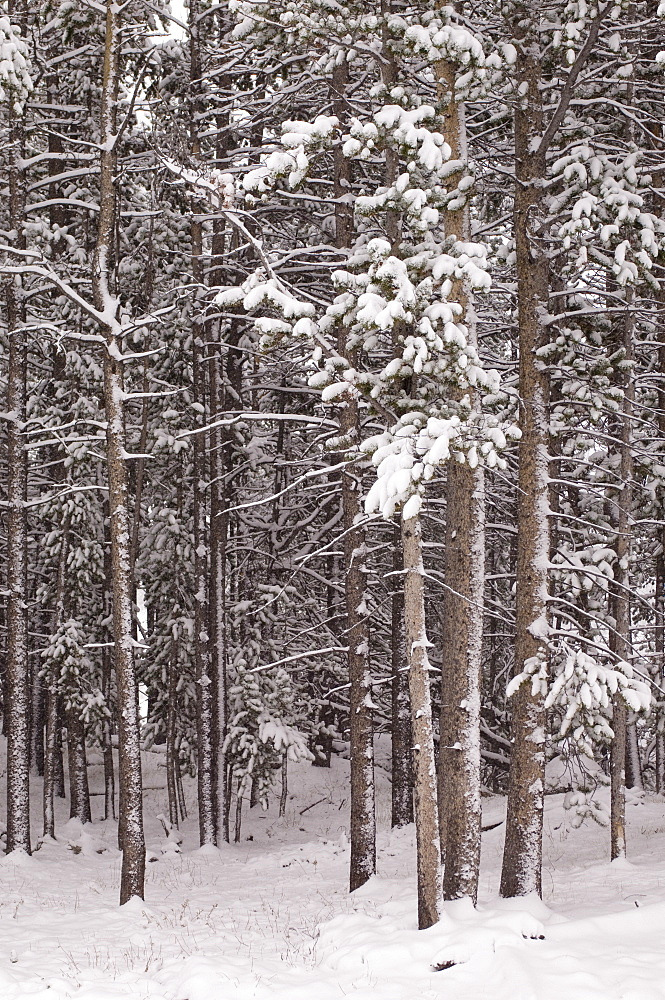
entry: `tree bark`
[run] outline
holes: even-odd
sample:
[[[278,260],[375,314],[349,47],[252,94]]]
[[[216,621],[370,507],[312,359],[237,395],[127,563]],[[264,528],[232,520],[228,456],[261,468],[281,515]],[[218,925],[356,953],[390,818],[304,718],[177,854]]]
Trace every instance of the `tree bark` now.
[[[47,692],[45,760],[43,787],[43,837],[55,838],[55,820],[54,803],[56,776],[56,760],[58,749],[57,743],[59,736],[59,723],[57,697],[56,691],[48,687]]]
[[[93,291],[95,308],[109,320],[103,327],[106,344],[103,367],[105,412],[107,424],[106,448],[110,520],[114,651],[117,684],[119,740],[120,822],[123,855],[120,894],[121,905],[134,896],[144,898],[145,846],[143,827],[140,729],[132,627],[132,578],[128,480],[125,455],[124,401],[121,330],[119,320],[119,302],[111,292],[110,280],[117,214],[115,183],[116,165],[115,151],[117,106],[120,72],[120,43],[121,21],[120,9],[114,0],[107,0],[101,122],[100,185],[100,208],[93,268]]]
[[[522,436],[519,453],[515,672],[520,673],[527,667],[547,672],[549,530],[548,511],[549,376],[545,365],[536,353],[546,340],[541,320],[548,307],[549,277],[547,259],[538,227],[544,214],[542,179],[545,175],[545,152],[542,141],[543,118],[541,88],[540,41],[537,19],[540,13],[530,4],[516,4],[519,85],[524,97],[515,112],[516,177],[514,215],[517,266],[519,337],[519,386]],[[512,896],[541,892],[542,836],[546,724],[543,684],[536,686],[535,694],[530,680],[522,684],[513,698],[512,735],[513,746],[508,796],[507,825],[501,881],[501,895]]]
[[[70,818],[77,818],[83,824],[92,822],[88,779],[87,770],[87,758],[85,742],[85,728],[77,709],[73,707],[66,712],[67,734],[67,745],[70,797]]]
[[[194,608],[194,632],[197,702],[197,771],[200,844],[216,844],[216,815],[214,789],[213,746],[213,688],[210,667],[208,620],[208,550],[206,544],[206,506],[205,483],[206,461],[206,434],[194,434],[193,447],[195,579]],[[193,214],[191,220],[192,275],[195,289],[193,306],[192,343],[193,396],[200,409],[205,406],[205,370],[201,357],[204,348],[203,297],[202,292],[204,280],[203,261],[203,229],[201,219]],[[193,158],[198,159],[201,154],[197,116],[200,110],[200,97],[201,63],[199,37],[199,0],[190,0],[189,11],[190,75],[190,150]]]
[[[391,709],[392,767],[391,805],[391,827],[398,828],[413,823],[413,759],[407,661],[403,628],[404,614],[403,559],[400,528],[395,526],[393,530],[393,592],[391,600],[391,664],[392,672]]]
[[[166,730],[166,769],[169,818],[172,827],[178,827],[179,823],[178,797],[176,771],[177,737],[177,645],[173,639],[169,657],[168,672],[168,696]]]
[[[112,738],[113,724],[112,717],[109,713],[104,719],[102,725],[102,750],[104,769],[104,820],[116,819],[115,798],[115,773],[113,755]],[[111,713],[113,701],[112,696],[112,679],[111,658],[106,648],[103,652],[103,672],[102,676],[104,700],[108,712]]]
[[[614,576],[610,589],[610,612],[614,620],[614,627],[610,634],[610,647],[619,661],[630,662],[631,654],[630,568],[633,489],[632,419],[633,413],[634,386],[632,370],[625,370],[620,379],[624,394],[619,424],[620,452],[620,488],[616,501],[616,530]],[[619,695],[614,697],[612,727],[614,735],[610,758],[611,797],[610,848],[611,860],[626,856],[625,804],[626,764],[628,741],[627,706]],[[633,361],[633,324],[628,301],[621,339],[624,361]]]
[[[350,826],[351,838],[350,892],[360,887],[376,872],[376,855],[373,724],[368,618],[366,599],[365,532],[357,523],[361,516],[360,499],[360,472],[353,462],[342,472],[342,495],[344,534],[346,627],[345,637],[349,648],[347,656],[350,685],[349,713],[350,717],[351,819]],[[340,432],[346,443],[352,445],[357,437],[358,415],[357,401],[349,397],[340,414]]]
[[[26,604],[27,596],[27,458],[23,435],[26,417],[27,343],[23,327],[25,318],[21,279],[17,276],[7,279],[6,290],[9,355],[7,383],[7,588],[8,592],[7,611],[6,688],[4,709],[7,740],[7,852],[22,850],[30,853],[29,776],[29,752],[30,684]],[[25,249],[25,239],[23,235],[25,196],[24,179],[19,164],[23,150],[23,122],[13,105],[9,113],[9,220],[16,248]]]
[[[451,899],[467,896],[475,903],[477,899],[480,857],[481,800],[480,789],[480,726],[485,549],[484,538],[485,510],[483,469],[452,461],[448,464],[448,474],[442,644],[442,693],[439,764],[439,817],[442,853],[445,862],[443,889],[444,898]],[[464,174],[468,155],[464,104],[454,99],[456,68],[450,61],[436,64],[439,96],[443,104],[444,122],[443,134],[451,148],[451,158],[463,165],[449,180],[452,190]],[[476,344],[475,316],[471,290],[467,283],[457,280],[450,295],[462,308],[461,321],[467,329],[467,341]],[[465,243],[471,240],[468,206],[445,213],[446,236]]]
[[[409,666],[409,685],[414,746],[415,811],[417,853],[418,913],[419,929],[426,929],[440,919],[442,898],[441,889],[441,863],[437,798],[437,786],[427,649],[429,644],[426,633],[421,526],[418,516],[402,522],[402,539],[404,563],[405,617],[406,647]]]
[[[661,689],[665,684],[665,526],[660,526],[657,539],[655,611],[655,627],[656,679]],[[658,690],[657,697],[656,760],[655,771],[656,792],[661,795],[665,793],[665,715],[663,709],[664,694]],[[661,434],[665,440],[665,389],[661,388],[658,393],[658,426]],[[659,370],[665,373],[665,343],[659,347]],[[665,291],[658,297],[661,308],[665,307]],[[661,341],[665,341],[665,334],[661,334]]]
[[[46,709],[46,695],[44,685],[39,672],[41,664],[33,664],[32,685],[31,716],[30,723],[30,761],[32,772],[39,777],[44,775],[44,736]]]
[[[360,887],[376,872],[376,842],[373,729],[368,613],[366,603],[365,531],[357,523],[362,517],[360,504],[361,472],[358,462],[352,462],[342,471],[341,478],[344,542],[346,626],[345,637],[349,650],[347,656],[350,690],[349,706],[351,793],[350,822],[351,855],[349,883],[351,892]],[[351,165],[338,142],[334,151],[334,180],[336,244],[339,248],[349,248],[353,238],[353,208],[345,199],[349,192],[351,181]],[[348,393],[343,399],[339,415],[340,435],[343,451],[351,451],[357,446],[359,434],[359,412],[357,400]],[[332,77],[333,109],[342,122],[346,114],[346,89],[348,81],[348,65],[344,62],[334,68]],[[338,350],[352,365],[354,360],[347,347],[345,329],[339,329]]]

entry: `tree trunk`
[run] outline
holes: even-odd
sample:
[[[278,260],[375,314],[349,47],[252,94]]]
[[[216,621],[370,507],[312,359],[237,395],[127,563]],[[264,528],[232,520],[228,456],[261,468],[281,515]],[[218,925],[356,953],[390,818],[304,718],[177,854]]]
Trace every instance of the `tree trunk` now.
[[[534,669],[547,675],[549,529],[548,514],[549,375],[536,353],[546,340],[540,318],[547,312],[549,285],[548,264],[538,227],[544,213],[542,179],[545,175],[545,153],[542,140],[542,114],[540,44],[536,10],[529,4],[518,4],[518,50],[519,84],[525,96],[515,112],[515,140],[516,174],[514,217],[517,263],[521,420],[522,436],[519,453],[515,672]],[[513,699],[512,734],[513,747],[508,796],[506,835],[500,893],[506,897],[541,892],[542,836],[546,724],[543,682],[534,688],[530,679],[521,685]]]
[[[360,473],[353,463],[342,472],[342,495],[344,534],[346,624],[345,638],[349,648],[347,656],[350,684],[349,712],[350,718],[351,820],[350,825],[351,838],[350,891],[360,888],[376,871],[374,759],[371,676],[369,654],[368,614],[366,604],[365,532],[356,524],[360,517]],[[356,400],[348,398],[340,414],[340,430],[346,444],[353,446],[357,435],[358,413]]]
[[[226,795],[226,756],[223,749],[227,733],[228,698],[227,693],[227,656],[226,573],[228,516],[226,512],[226,493],[224,475],[226,464],[230,462],[230,434],[228,441],[221,428],[214,428],[210,436],[210,473],[211,483],[209,543],[210,551],[210,667],[213,683],[214,744],[213,769],[215,808],[215,824],[217,839],[229,840],[224,822]],[[221,383],[220,361],[214,347],[209,366],[210,374],[210,419],[213,424],[223,406],[223,393]],[[219,323],[215,326],[219,335]]]
[[[421,526],[418,516],[402,522],[402,537],[404,564],[405,618],[406,645],[409,668],[409,685],[414,746],[415,812],[417,852],[418,922],[420,929],[424,929],[439,921],[441,910],[441,864],[437,799],[437,786],[427,649],[429,645],[426,633]]]
[[[665,684],[665,523],[659,527],[656,542],[657,550],[655,572],[656,579],[655,594],[655,680],[661,689]],[[657,700],[656,713],[657,718],[655,780],[657,794],[665,794],[665,695],[660,691],[656,691]],[[665,372],[665,330],[663,330],[663,317],[665,313],[665,275],[661,272],[660,278],[661,284],[657,298],[660,320],[660,345],[658,351],[658,366],[660,373]],[[661,379],[658,390],[658,427],[661,437],[665,440],[665,387]],[[664,517],[661,509],[661,522]]]
[[[627,370],[620,379],[624,394],[619,424],[620,452],[620,488],[616,502],[616,530],[614,578],[610,588],[610,610],[615,623],[610,635],[610,647],[620,661],[630,662],[631,656],[630,566],[633,487],[632,425],[634,386],[632,370]],[[626,760],[629,741],[626,704],[620,696],[614,696],[612,729],[614,733],[610,756],[611,800],[610,848],[612,860],[626,855],[625,814]],[[629,363],[633,358],[633,326],[629,300],[621,337],[624,360]]]
[[[55,838],[55,824],[54,801],[56,778],[56,761],[58,749],[59,729],[59,723],[57,697],[56,691],[49,687],[47,689],[45,762],[43,786],[43,837]]]
[[[102,725],[102,749],[104,769],[104,820],[116,819],[115,800],[115,776],[112,741],[112,733],[113,727],[111,714],[104,717]],[[103,652],[103,684],[104,702],[110,714],[112,708],[112,682],[111,659],[106,648]]]
[[[44,739],[46,704],[46,693],[42,678],[39,672],[41,667],[41,663],[36,663],[33,668],[32,683],[32,695],[30,729],[30,762],[33,773],[38,776],[44,776]]]
[[[480,792],[480,726],[485,545],[484,540],[485,511],[483,470],[452,461],[448,465],[445,565],[445,593],[443,603],[442,657],[442,693],[439,765],[439,816],[442,852],[445,864],[443,888],[444,898],[451,899],[467,896],[476,904],[480,859],[481,799]],[[465,171],[468,156],[464,104],[454,99],[456,68],[451,62],[441,62],[436,65],[439,95],[444,107],[444,135],[451,148],[451,159],[462,163],[461,170],[452,175],[449,185],[454,190]],[[449,296],[462,307],[461,321],[467,329],[467,341],[476,344],[475,316],[471,292],[467,283],[457,280]],[[471,241],[471,231],[468,206],[445,213],[446,236],[462,242]]]
[[[195,585],[195,617],[194,634],[197,695],[197,768],[200,844],[216,844],[216,835],[213,760],[213,689],[210,666],[208,623],[208,551],[206,545],[206,498],[205,491],[206,455],[206,434],[194,434],[193,445]],[[193,396],[200,409],[205,406],[205,371],[201,357],[204,346],[203,299],[202,291],[204,279],[203,262],[203,230],[200,218],[192,214],[191,225],[192,276],[195,288],[193,307],[192,343]],[[199,95],[201,68],[199,41],[199,13],[198,0],[190,0],[189,9],[190,69],[190,150],[194,159],[200,158],[201,151],[198,133]]]
[[[123,402],[124,396],[121,354],[122,347],[118,300],[112,294],[109,285],[117,215],[115,184],[116,164],[115,148],[117,99],[120,73],[120,9],[114,0],[106,0],[106,34],[102,99],[100,171],[100,209],[93,269],[93,290],[95,306],[109,320],[103,329],[107,344],[104,354],[104,402],[107,425],[107,466],[110,520],[114,651],[117,686],[119,741],[120,825],[123,851],[120,902],[125,903],[133,896],[144,897],[145,845],[143,828],[140,729],[132,627],[132,600],[131,543]]]
[[[8,592],[7,611],[6,688],[4,708],[7,743],[7,852],[22,850],[30,853],[29,776],[29,753],[30,681],[26,606],[27,592],[27,458],[23,435],[26,417],[27,343],[22,327],[25,319],[21,279],[17,276],[7,279],[6,290],[9,355],[7,383],[7,588]],[[25,200],[24,179],[18,164],[23,152],[23,128],[21,119],[12,106],[9,117],[9,227],[15,235],[14,244],[19,248],[25,248],[25,240],[22,236]]]
[[[285,751],[282,758],[281,775],[281,787],[279,809],[279,817],[282,818],[285,816],[286,810],[288,791],[288,755]]]
[[[352,462],[342,472],[341,479],[344,540],[346,628],[345,638],[349,648],[347,659],[350,684],[349,706],[351,793],[350,824],[351,855],[350,868],[350,891],[360,888],[376,871],[376,843],[373,730],[368,614],[366,604],[365,531],[356,524],[361,518],[360,492],[361,486],[361,472],[358,463]],[[338,142],[334,151],[334,180],[336,244],[339,248],[350,248],[353,236],[353,209],[345,199],[351,185],[351,165]],[[349,394],[343,398],[339,414],[341,450],[352,452],[358,442],[359,413],[357,401]],[[341,122],[347,116],[346,89],[348,81],[348,64],[344,62],[334,68],[332,78],[333,110]],[[338,351],[353,364],[354,359],[346,344],[346,330],[341,328],[338,335]]]
[[[451,461],[448,468],[448,495],[446,534],[446,565],[442,654],[443,658],[442,715],[439,768],[444,777],[442,803],[446,819],[442,826],[445,868],[443,887],[444,899],[453,899],[468,895],[475,904],[477,898],[480,858],[481,796],[480,764],[481,655],[482,651],[484,576],[484,485],[482,471]]]
[[[179,821],[176,773],[177,735],[177,647],[174,641],[169,655],[168,676],[168,695],[166,729],[166,766],[167,788],[169,811],[169,819],[172,827],[178,827],[178,819]]]
[[[92,822],[90,803],[89,785],[87,771],[87,759],[85,743],[85,727],[76,708],[68,709],[66,716],[68,761],[70,796],[70,818],[77,818],[83,824]]]
[[[403,567],[401,535],[400,530],[396,525],[393,530],[393,592],[391,600],[391,660],[392,676],[391,721],[392,755],[391,827],[398,828],[413,823],[413,759],[407,661],[403,629],[404,613]]]
[[[243,798],[241,794],[240,784],[239,782],[236,797],[235,823],[234,830],[234,842],[239,844],[241,835],[242,810],[243,804]]]

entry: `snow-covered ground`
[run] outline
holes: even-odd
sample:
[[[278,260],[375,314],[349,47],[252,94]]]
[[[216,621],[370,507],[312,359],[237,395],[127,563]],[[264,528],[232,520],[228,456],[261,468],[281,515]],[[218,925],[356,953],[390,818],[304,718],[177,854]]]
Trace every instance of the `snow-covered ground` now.
[[[593,823],[572,830],[561,795],[547,796],[543,903],[536,899],[498,900],[498,880],[504,824],[484,834],[481,902],[477,912],[465,903],[448,904],[441,924],[422,933],[416,930],[413,829],[389,832],[389,783],[379,767],[379,848],[377,877],[351,897],[346,890],[348,871],[348,762],[338,758],[330,771],[305,765],[292,765],[287,817],[278,820],[276,801],[267,812],[246,809],[241,844],[198,850],[194,783],[186,787],[192,815],[183,826],[181,852],[165,837],[157,816],[166,811],[163,758],[154,752],[145,755],[147,841],[154,860],[147,865],[146,902],[117,907],[120,864],[114,824],[96,821],[84,830],[61,815],[57,842],[45,844],[30,857],[0,859],[0,1000],[29,997],[33,1000],[250,1000],[339,1000],[347,994],[361,1000],[652,1000],[665,997],[665,801],[632,799],[628,809],[630,863],[608,863],[608,832]],[[497,798],[485,800],[487,824],[500,819],[505,803]],[[40,783],[35,780],[34,834],[39,833]],[[101,767],[90,767],[92,789],[101,790]],[[103,799],[95,794],[92,810],[99,813]]]

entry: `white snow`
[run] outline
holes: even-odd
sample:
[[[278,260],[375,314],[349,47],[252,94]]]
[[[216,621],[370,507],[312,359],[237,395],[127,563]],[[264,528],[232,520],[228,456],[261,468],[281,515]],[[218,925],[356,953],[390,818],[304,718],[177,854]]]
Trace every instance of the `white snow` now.
[[[185,785],[190,816],[179,833],[162,824],[166,803],[163,754],[144,753],[148,858],[146,899],[117,908],[120,858],[115,846],[115,824],[95,821],[91,827],[65,821],[64,803],[59,799],[58,841],[45,843],[30,857],[15,854],[0,860],[0,995],[3,1000],[228,1000],[335,1000],[349,994],[360,1000],[622,1000],[665,999],[665,952],[661,946],[665,910],[665,803],[654,796],[630,797],[627,808],[629,861],[608,863],[608,831],[590,820],[575,829],[576,812],[563,809],[564,794],[545,796],[545,898],[498,899],[505,802],[501,797],[483,798],[483,823],[500,823],[484,835],[479,909],[464,901],[445,904],[441,923],[426,931],[416,930],[414,827],[389,831],[390,795],[385,767],[390,754],[386,737],[377,738],[378,875],[352,895],[348,895],[348,761],[334,757],[331,771],[292,761],[289,768],[290,795],[285,819],[278,819],[275,798],[267,812],[246,806],[241,843],[198,849],[194,782]],[[90,776],[94,793],[101,790],[100,758],[91,754]],[[38,830],[40,780],[34,780],[33,825]],[[99,815],[102,799],[93,795],[93,814]],[[606,787],[596,793],[606,802]]]

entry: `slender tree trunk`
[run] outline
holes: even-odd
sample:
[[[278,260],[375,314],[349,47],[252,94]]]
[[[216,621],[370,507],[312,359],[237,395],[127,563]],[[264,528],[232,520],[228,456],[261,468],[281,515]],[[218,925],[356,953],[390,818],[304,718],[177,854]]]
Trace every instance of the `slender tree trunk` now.
[[[43,791],[43,812],[44,836],[55,838],[54,796],[56,789],[58,762],[62,771],[62,746],[58,689],[54,679],[49,679],[47,686],[46,737],[46,746]],[[54,631],[58,630],[65,618],[67,598],[66,592],[67,570],[67,562],[69,550],[71,521],[68,514],[61,528],[61,539],[57,570],[55,601],[56,608],[54,626]]]
[[[62,724],[60,700],[56,695],[55,702],[55,721],[54,738],[55,748],[53,772],[54,796],[65,800],[66,796],[62,743]]]
[[[115,184],[116,164],[115,148],[117,100],[120,74],[120,9],[114,0],[106,0],[106,35],[102,99],[100,171],[100,209],[93,269],[93,292],[96,309],[110,319],[103,331],[108,345],[104,355],[104,401],[107,425],[107,466],[110,520],[114,651],[117,686],[119,735],[120,822],[123,852],[120,897],[121,905],[133,896],[144,897],[145,845],[143,828],[140,729],[132,624],[132,606],[133,586],[131,562],[131,543],[123,402],[124,396],[118,304],[109,287],[117,213]]]
[[[43,837],[55,838],[55,821],[54,804],[56,769],[57,741],[59,737],[59,720],[58,715],[57,692],[49,686],[47,691],[45,762],[43,788]]]
[[[349,713],[350,717],[351,813],[351,846],[350,891],[360,888],[376,871],[374,761],[371,674],[370,670],[368,616],[366,600],[365,532],[356,525],[361,516],[360,499],[360,472],[353,463],[342,472],[342,493],[344,536],[346,619],[347,628],[345,634],[349,649],[347,656],[350,684]],[[357,402],[349,397],[340,414],[340,432],[346,443],[352,447],[357,437],[358,415]]]
[[[44,773],[44,738],[46,707],[46,693],[42,678],[39,672],[41,667],[41,663],[36,663],[33,668],[32,685],[32,695],[30,733],[30,760],[33,773],[42,777]]]
[[[177,647],[174,641],[170,652],[168,670],[168,696],[166,730],[166,763],[167,789],[169,809],[169,819],[172,827],[178,827],[178,807],[175,757],[177,753]]]
[[[279,817],[282,818],[285,816],[286,810],[288,791],[288,755],[285,751],[282,758],[281,775],[281,787],[279,809]]]
[[[418,516],[402,522],[402,537],[404,564],[405,618],[406,645],[409,668],[409,685],[414,746],[415,812],[417,851],[418,913],[419,929],[425,929],[440,919],[442,898],[441,889],[441,864],[437,796],[437,786],[427,649],[429,644],[426,633],[421,526]]]
[[[179,736],[176,743],[174,761],[174,765],[176,781],[176,786],[178,794],[178,802],[181,818],[186,819],[188,815],[185,798],[182,777],[182,772],[180,758],[180,750],[181,740]]]
[[[634,390],[633,373],[629,369],[621,379],[624,396],[619,424],[620,450],[620,488],[616,502],[616,531],[614,577],[610,592],[610,608],[615,624],[610,636],[610,647],[620,661],[631,662],[630,570],[633,487],[632,423]],[[614,696],[612,728],[614,733],[610,759],[611,797],[610,848],[612,860],[626,855],[625,804],[626,766],[628,737],[627,708],[623,698]],[[633,360],[633,324],[628,301],[621,338],[625,362]]]
[[[115,774],[112,741],[112,715],[105,715],[102,725],[102,749],[104,769],[104,820],[116,819],[115,800]],[[103,686],[104,702],[109,712],[111,712],[112,702],[112,676],[111,659],[108,650],[103,650]]]
[[[393,526],[393,592],[391,600],[391,657],[392,679],[391,703],[392,771],[391,806],[391,827],[398,828],[413,823],[413,759],[407,661],[403,629],[404,613],[403,562],[400,527]]]
[[[229,523],[229,493],[234,491],[230,481],[236,451],[233,429],[214,426],[220,412],[230,408],[242,409],[243,352],[239,351],[240,324],[234,321],[223,323],[218,317],[209,322],[209,352],[210,421],[213,426],[210,432],[210,521],[209,542],[210,564],[210,594],[209,598],[211,675],[213,680],[213,775],[215,806],[215,825],[217,842],[229,840],[228,825],[225,821],[228,792],[225,744],[228,726],[228,648],[227,625],[227,550]],[[210,285],[219,286],[229,283],[229,275],[224,266],[226,250],[234,247],[235,230],[227,237],[225,221],[219,218],[214,221],[212,244],[213,260],[210,275]],[[217,165],[227,161],[230,118],[227,110],[216,117],[218,133],[216,148]],[[223,77],[219,81],[219,88],[230,87],[231,81]],[[225,361],[222,356],[224,336]]]
[[[544,213],[542,179],[545,175],[545,154],[541,140],[543,122],[538,11],[530,4],[517,4],[518,46],[519,85],[525,96],[515,112],[516,175],[514,218],[517,262],[521,421],[522,436],[519,455],[515,672],[531,668],[548,675],[548,571],[550,547],[548,513],[549,375],[536,353],[546,340],[541,320],[547,311],[549,286],[548,264],[538,227]],[[530,680],[522,684],[513,698],[512,735],[513,746],[508,797],[506,837],[501,880],[501,895],[512,896],[541,892],[542,838],[546,721],[543,684],[534,689]]]
[[[225,452],[226,439],[220,427],[210,432],[210,462],[211,484],[209,541],[210,545],[210,636],[211,674],[214,680],[213,688],[214,702],[214,758],[213,763],[215,799],[215,825],[218,841],[222,836],[226,841],[224,821],[226,794],[226,756],[223,749],[227,733],[227,647],[226,624],[226,560],[228,516],[225,511],[226,499],[223,479],[227,457],[230,449]],[[212,424],[217,418],[217,414],[223,407],[223,397],[217,336],[210,361],[210,418]],[[219,334],[219,324],[215,326]]]
[[[235,824],[234,829],[234,842],[239,844],[241,835],[242,810],[243,804],[243,798],[241,794],[240,782],[239,781],[236,797]]]

